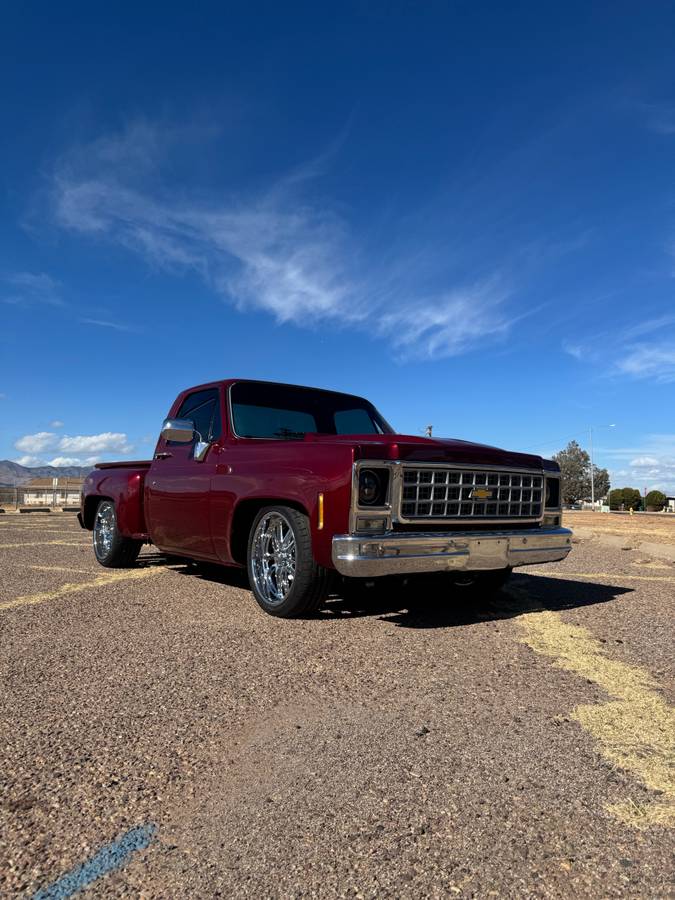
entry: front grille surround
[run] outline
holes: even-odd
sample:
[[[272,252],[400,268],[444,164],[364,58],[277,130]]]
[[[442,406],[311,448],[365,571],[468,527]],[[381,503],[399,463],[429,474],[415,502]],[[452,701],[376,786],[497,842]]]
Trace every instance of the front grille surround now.
[[[399,474],[393,512],[397,521],[405,523],[482,521],[486,522],[533,521],[542,520],[544,505],[544,474],[540,471],[470,466],[427,465],[421,464],[402,464]],[[481,496],[485,492],[490,492],[492,496]]]

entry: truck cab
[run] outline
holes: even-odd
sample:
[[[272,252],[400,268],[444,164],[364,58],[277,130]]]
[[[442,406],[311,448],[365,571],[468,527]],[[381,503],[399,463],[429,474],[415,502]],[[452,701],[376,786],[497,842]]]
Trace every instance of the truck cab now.
[[[99,464],[85,481],[79,522],[92,531],[95,556],[103,566],[133,565],[143,543],[152,543],[165,553],[247,569],[254,597],[265,611],[280,616],[305,615],[319,607],[332,577],[348,580],[445,572],[450,582],[459,578],[485,588],[503,583],[514,567],[563,559],[571,549],[571,532],[561,527],[560,478],[558,464],[538,457],[467,442],[397,434],[370,402],[357,396],[321,389],[259,381],[231,379],[197,386],[179,393],[162,425],[152,461]]]

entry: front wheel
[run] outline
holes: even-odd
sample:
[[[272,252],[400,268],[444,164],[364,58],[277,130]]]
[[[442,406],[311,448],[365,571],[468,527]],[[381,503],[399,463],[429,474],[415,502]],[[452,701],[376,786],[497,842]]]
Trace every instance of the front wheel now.
[[[297,510],[286,506],[270,506],[262,509],[255,518],[249,536],[247,559],[249,582],[256,600],[263,610],[272,615],[285,618],[306,616],[316,611],[325,596],[328,572],[316,563],[312,554],[311,534],[308,517]]]
[[[95,517],[93,532],[93,546],[96,559],[102,566],[114,568],[124,568],[133,566],[139,554],[142,542],[122,536],[119,531],[114,503],[110,500],[102,500],[98,505]]]

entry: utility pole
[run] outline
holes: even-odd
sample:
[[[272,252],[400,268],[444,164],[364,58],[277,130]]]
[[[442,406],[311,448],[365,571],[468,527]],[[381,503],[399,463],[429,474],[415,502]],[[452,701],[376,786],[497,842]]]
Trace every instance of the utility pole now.
[[[590,444],[590,457],[591,479],[591,499],[592,509],[594,512],[595,506],[594,478],[593,448],[593,428],[591,425],[589,428]]]
[[[433,425],[429,424],[428,426],[427,424],[425,431],[425,435],[427,438],[431,438],[432,436]]]

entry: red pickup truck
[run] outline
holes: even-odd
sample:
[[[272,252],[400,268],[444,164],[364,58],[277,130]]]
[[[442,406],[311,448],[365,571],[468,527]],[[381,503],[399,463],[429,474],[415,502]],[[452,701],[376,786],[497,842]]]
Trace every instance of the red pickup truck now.
[[[459,440],[442,440],[397,434],[367,399],[326,390],[249,380],[225,380],[191,388],[179,394],[163,423],[152,461],[102,463],[84,480],[79,523],[93,532],[93,547],[98,563],[110,567],[133,566],[143,543],[152,543],[169,555],[247,568],[252,591],[263,610],[274,615],[288,617],[308,614],[318,607],[335,572],[346,581],[444,571],[453,584],[490,590],[502,584],[514,567],[564,559],[571,549],[571,531],[561,527],[560,474],[556,462]]]

